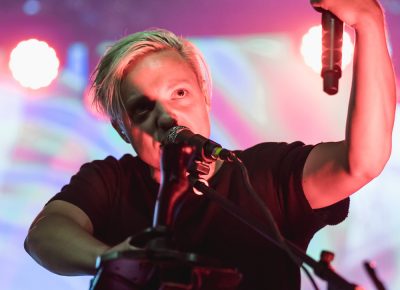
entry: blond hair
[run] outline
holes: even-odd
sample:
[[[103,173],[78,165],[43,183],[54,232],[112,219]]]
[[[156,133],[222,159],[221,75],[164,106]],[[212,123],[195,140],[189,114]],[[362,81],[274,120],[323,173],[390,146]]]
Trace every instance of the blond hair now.
[[[211,95],[211,76],[207,65],[201,53],[192,43],[185,39],[177,36],[173,33],[169,31],[161,29],[154,29],[132,34],[123,38],[110,47],[100,60],[93,73],[91,79],[92,81],[91,94],[93,94],[93,102],[100,111],[106,114],[113,120],[119,120],[125,109],[121,93],[121,85],[127,69],[136,60],[141,57],[150,53],[168,49],[172,49],[178,52],[182,57],[193,69],[196,75],[201,89],[206,99],[206,102],[209,106]]]

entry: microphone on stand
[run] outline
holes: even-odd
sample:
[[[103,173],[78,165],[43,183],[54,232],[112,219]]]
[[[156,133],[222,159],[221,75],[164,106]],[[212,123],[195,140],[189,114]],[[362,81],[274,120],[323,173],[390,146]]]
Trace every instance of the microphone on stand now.
[[[185,174],[188,167],[192,161],[193,149],[184,145],[186,144],[166,144],[163,149],[161,157],[161,177],[159,190],[157,196],[153,217],[153,227],[156,228],[160,226],[172,227],[174,216],[177,206],[181,201],[187,188],[189,187],[189,182],[187,177]]]
[[[163,141],[163,145],[169,144],[173,144],[186,143],[186,144],[194,147],[196,152],[197,157],[204,161],[209,163],[218,159],[231,162],[235,160],[235,154],[229,150],[225,149],[219,144],[198,134],[193,133],[190,129],[184,126],[173,126],[166,134],[166,136]]]
[[[321,21],[322,27],[322,66],[321,75],[323,79],[323,91],[332,96],[338,92],[339,80],[342,74],[341,68],[342,58],[343,27],[343,22],[337,17],[329,11],[319,8],[315,8],[317,11],[322,12],[322,17]]]

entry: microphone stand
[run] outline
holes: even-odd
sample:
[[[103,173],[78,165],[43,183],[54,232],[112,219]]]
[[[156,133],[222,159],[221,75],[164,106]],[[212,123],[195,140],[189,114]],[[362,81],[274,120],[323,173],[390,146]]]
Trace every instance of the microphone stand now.
[[[90,290],[235,290],[241,281],[241,274],[235,269],[226,268],[218,261],[192,253],[179,251],[174,244],[172,229],[175,215],[186,194],[189,183],[186,173],[190,165],[193,164],[194,152],[193,148],[182,144],[168,144],[163,147],[161,159],[161,182],[155,206],[152,227],[147,229],[140,233],[131,237],[130,244],[138,249],[133,250],[112,252],[98,257],[96,265],[97,273],[91,281]]]
[[[284,246],[269,235],[266,225],[261,222],[242,210],[232,202],[218,194],[217,192],[200,181],[194,176],[189,176],[189,180],[192,186],[203,193],[205,197],[215,202],[222,208],[229,213],[234,216],[260,234],[269,241],[281,249],[285,250]],[[286,244],[297,259],[311,267],[316,275],[327,282],[329,289],[336,290],[355,290],[359,289],[358,286],[349,282],[332,270],[330,266],[330,262],[333,258],[332,254],[324,251],[321,255],[321,260],[318,262],[306,254],[294,244],[286,239]]]

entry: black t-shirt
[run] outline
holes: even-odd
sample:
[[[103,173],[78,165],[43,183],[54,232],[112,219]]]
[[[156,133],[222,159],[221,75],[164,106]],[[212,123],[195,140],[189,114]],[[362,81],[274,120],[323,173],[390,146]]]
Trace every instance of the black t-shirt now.
[[[300,289],[300,280],[299,269],[284,253],[247,226],[204,197],[193,194],[187,194],[184,204],[175,218],[174,229],[177,243],[179,248],[218,259],[238,269],[244,275],[240,289],[253,290],[260,289]],[[154,206],[159,185],[151,178],[149,167],[138,158],[125,154],[120,160],[108,156],[105,160],[97,160],[83,165],[78,173],[72,177],[70,183],[64,186],[61,191],[51,199],[68,201],[82,209],[90,218],[94,227],[94,236],[108,245],[114,245],[121,242],[131,235],[136,234],[151,226]],[[327,208],[312,210],[304,195],[302,187],[302,172],[306,158],[313,147],[299,142],[290,143],[272,143],[259,144],[243,151],[236,152],[248,170],[251,183],[256,191],[271,211],[277,224],[285,238],[291,241],[304,250],[315,233],[327,224],[338,224],[348,215],[349,198]],[[225,162],[217,173],[209,181],[209,185],[221,195],[227,198],[261,221],[265,220],[259,206],[245,189],[239,166]]]

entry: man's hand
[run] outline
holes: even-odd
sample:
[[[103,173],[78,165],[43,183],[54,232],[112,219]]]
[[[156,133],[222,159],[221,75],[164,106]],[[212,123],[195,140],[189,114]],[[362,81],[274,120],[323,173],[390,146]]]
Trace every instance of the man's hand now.
[[[328,10],[334,14],[344,22],[349,25],[356,29],[364,25],[368,25],[371,20],[376,21],[381,21],[383,18],[383,12],[381,7],[379,3],[375,0],[311,0],[311,5],[314,7],[318,7],[323,9]]]
[[[132,237],[129,237],[122,242],[121,243],[107,249],[102,255],[104,255],[115,252],[120,252],[132,250],[135,250],[140,249],[130,244]]]

